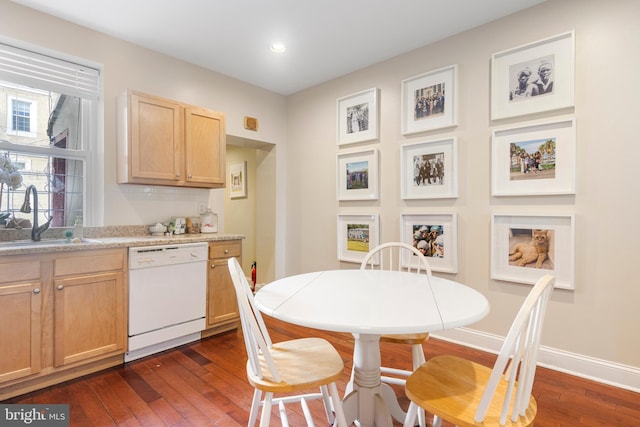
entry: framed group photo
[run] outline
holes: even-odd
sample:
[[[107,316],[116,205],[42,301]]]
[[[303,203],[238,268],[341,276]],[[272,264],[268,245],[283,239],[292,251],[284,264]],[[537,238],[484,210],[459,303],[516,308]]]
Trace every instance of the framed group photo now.
[[[401,198],[405,199],[454,198],[458,196],[457,140],[455,137],[451,138],[404,144],[400,147]]]
[[[556,277],[556,288],[574,289],[575,229],[574,215],[493,214],[492,218],[491,231],[491,278],[501,280],[530,284],[534,284],[543,274],[550,274]]]
[[[426,257],[432,270],[449,273],[457,273],[457,218],[455,213],[435,213],[413,214],[401,214],[401,234],[402,242],[411,245],[416,248]],[[416,255],[410,254],[406,250],[403,254],[402,265],[405,269],[416,264],[412,258]]]
[[[572,31],[494,54],[491,59],[491,119],[494,120],[566,108],[574,106],[574,69],[575,47],[574,32]]]
[[[377,200],[379,197],[378,180],[378,159],[379,155],[377,149],[369,149],[371,150],[357,151],[337,154],[337,199],[341,201],[348,200]]]
[[[373,88],[337,99],[337,121],[338,125],[337,134],[337,141],[338,145],[342,145],[360,142],[364,142],[378,139],[378,88]]]
[[[402,104],[401,115],[402,119],[401,128],[403,135],[449,127],[457,125],[457,65],[452,65],[405,79],[401,83],[401,94]]]
[[[514,127],[495,129],[492,135],[492,196],[546,195],[575,194],[576,160],[576,132],[575,119],[571,117],[542,122],[528,123]]]
[[[379,218],[377,214],[338,214],[337,234],[338,248],[338,259],[342,261],[358,263],[362,262],[369,251],[374,248],[379,244]]]

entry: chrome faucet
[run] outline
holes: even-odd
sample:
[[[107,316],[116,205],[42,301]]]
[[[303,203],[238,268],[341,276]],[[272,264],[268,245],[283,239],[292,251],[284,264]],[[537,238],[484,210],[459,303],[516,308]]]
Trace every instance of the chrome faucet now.
[[[38,196],[36,188],[34,185],[30,185],[26,188],[25,195],[25,199],[23,204],[21,208],[20,207],[20,212],[25,213],[31,213],[31,208],[29,194],[31,191],[33,194],[34,204],[34,208],[33,212],[34,214],[32,226],[31,237],[32,241],[40,241],[42,234],[48,229],[53,218],[49,216],[49,220],[44,224],[40,226],[38,224]]]

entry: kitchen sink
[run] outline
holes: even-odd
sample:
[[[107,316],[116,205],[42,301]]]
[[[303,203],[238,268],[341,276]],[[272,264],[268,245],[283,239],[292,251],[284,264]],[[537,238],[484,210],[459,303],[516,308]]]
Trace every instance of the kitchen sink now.
[[[43,239],[39,241],[25,240],[20,240],[4,241],[0,242],[0,247],[13,247],[36,246],[61,245],[70,245],[83,243],[84,244],[99,243],[103,243],[102,241],[94,239],[82,238],[81,242],[73,243],[73,242],[63,238],[59,239]]]

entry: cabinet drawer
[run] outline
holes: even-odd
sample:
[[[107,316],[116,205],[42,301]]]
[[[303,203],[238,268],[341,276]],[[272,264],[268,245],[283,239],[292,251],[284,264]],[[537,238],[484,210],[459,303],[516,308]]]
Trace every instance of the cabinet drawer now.
[[[34,260],[15,261],[7,263],[0,264],[0,283],[21,282],[36,280],[40,279],[40,261],[36,259]]]
[[[241,241],[225,241],[223,242],[209,242],[209,259],[220,258],[237,257],[241,256]]]
[[[81,253],[74,253],[67,256],[61,256],[55,259],[54,264],[54,275],[57,277],[61,276],[101,272],[106,271],[122,271],[125,267],[126,254],[125,250],[115,250],[107,252],[97,251],[94,253],[88,251]]]

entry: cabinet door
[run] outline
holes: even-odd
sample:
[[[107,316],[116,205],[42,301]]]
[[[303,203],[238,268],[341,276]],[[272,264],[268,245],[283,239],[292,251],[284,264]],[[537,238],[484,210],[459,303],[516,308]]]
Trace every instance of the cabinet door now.
[[[130,113],[129,122],[129,142],[130,182],[149,183],[162,183],[158,181],[165,181],[170,185],[181,180],[181,149],[181,109],[180,104],[164,99],[138,93],[131,92],[129,102]]]
[[[237,301],[233,284],[230,277],[227,262],[228,258],[209,260],[208,288],[207,286],[208,295],[207,314],[206,318],[207,324],[207,328],[218,326],[223,323],[237,321],[239,317],[237,305]]]
[[[6,284],[0,285],[0,347],[1,351],[0,358],[0,383],[34,374],[40,371],[42,363],[41,356],[41,313],[42,299],[40,289],[40,282],[22,282],[24,283]]]
[[[54,279],[54,366],[58,367],[71,363],[85,360],[111,353],[124,353],[126,346],[125,290],[124,273],[120,272],[107,273]]]
[[[192,184],[202,184],[208,186],[224,186],[226,174],[225,164],[226,138],[225,120],[223,114],[199,108],[185,107],[185,152],[186,160],[185,165],[186,175],[185,180]]]

